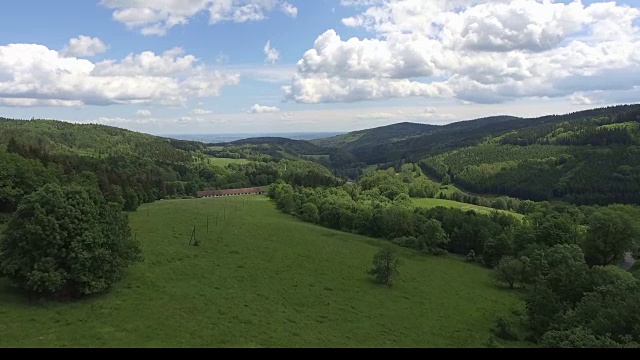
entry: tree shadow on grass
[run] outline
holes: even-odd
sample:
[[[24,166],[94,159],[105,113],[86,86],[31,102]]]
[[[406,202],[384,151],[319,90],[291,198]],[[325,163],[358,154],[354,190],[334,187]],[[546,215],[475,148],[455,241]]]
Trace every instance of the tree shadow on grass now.
[[[19,288],[11,286],[10,280],[6,278],[0,278],[0,306],[5,305],[20,307],[35,307],[52,306],[89,303],[104,297],[117,288],[120,284],[115,285],[106,291],[81,297],[50,297],[42,295],[33,294]]]

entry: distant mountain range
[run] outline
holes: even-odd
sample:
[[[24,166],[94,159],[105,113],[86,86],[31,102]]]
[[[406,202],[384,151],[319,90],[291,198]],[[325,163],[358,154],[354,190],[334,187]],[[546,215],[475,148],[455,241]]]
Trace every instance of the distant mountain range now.
[[[262,134],[258,133],[246,133],[224,134],[171,134],[161,135],[164,137],[180,140],[197,141],[207,143],[227,143],[245,139],[271,137],[285,138],[295,140],[312,140],[332,137],[343,134],[345,132],[300,132],[298,133],[266,133]]]

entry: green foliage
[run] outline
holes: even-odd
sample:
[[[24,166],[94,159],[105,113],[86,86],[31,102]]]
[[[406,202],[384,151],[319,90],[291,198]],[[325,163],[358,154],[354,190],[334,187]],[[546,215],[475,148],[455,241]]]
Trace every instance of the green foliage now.
[[[373,266],[367,273],[375,277],[376,281],[381,284],[391,287],[395,279],[398,275],[398,268],[400,265],[400,260],[398,259],[394,250],[390,248],[381,249],[377,254],[375,254],[372,262]]]
[[[492,331],[496,336],[504,340],[511,341],[518,340],[519,336],[512,328],[511,322],[506,317],[502,316],[498,316],[494,327]]]
[[[610,210],[601,210],[594,213],[588,218],[587,223],[589,228],[582,245],[588,265],[601,265],[605,266],[610,264],[615,260],[620,260],[626,252],[636,250],[636,241],[640,239],[638,232],[629,216],[621,213]]]
[[[61,297],[77,297],[104,291],[122,278],[127,267],[140,260],[140,249],[132,240],[126,216],[121,213],[117,205],[107,205],[101,196],[76,186],[62,188],[56,185],[46,185],[40,190],[24,198],[10,222],[0,244],[0,270],[12,280],[13,285],[31,293]]]
[[[577,327],[564,331],[549,331],[543,336],[540,343],[542,347],[553,348],[618,348],[622,346],[609,338],[596,337],[590,330],[582,327]]]
[[[301,218],[305,221],[313,223],[318,223],[320,220],[318,208],[313,204],[311,203],[305,203],[302,207],[301,214]]]
[[[495,270],[494,274],[497,280],[504,283],[508,284],[512,290],[517,281],[522,279],[525,271],[525,267],[521,260],[514,258],[510,256],[504,256],[499,262]]]

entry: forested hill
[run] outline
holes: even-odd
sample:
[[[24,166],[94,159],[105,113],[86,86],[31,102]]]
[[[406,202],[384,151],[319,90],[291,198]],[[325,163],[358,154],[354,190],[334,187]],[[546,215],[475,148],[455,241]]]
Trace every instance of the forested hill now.
[[[368,164],[376,164],[394,162],[402,160],[409,162],[416,161],[426,156],[442,153],[456,149],[477,145],[489,137],[499,136],[512,131],[551,125],[566,122],[579,122],[583,120],[598,118],[609,118],[611,122],[623,122],[634,118],[636,112],[640,111],[640,105],[625,105],[601,108],[561,115],[554,115],[535,118],[521,118],[510,116],[501,116],[458,122],[442,126],[427,125],[404,123],[378,128],[360,131],[326,139],[312,140],[313,143],[327,147],[336,147],[353,155],[358,161]]]
[[[315,144],[309,141],[301,140],[296,140],[279,137],[258,137],[256,138],[252,138],[234,141],[229,143],[219,144],[209,144],[213,146],[231,146],[254,145],[275,145],[279,146],[293,154],[304,155],[322,155],[327,154],[329,150],[321,146]]]
[[[185,155],[184,151],[194,151],[204,149],[205,145],[197,142],[169,139],[131,131],[119,128],[94,124],[76,124],[53,120],[19,120],[0,118],[0,145],[7,146],[13,140],[12,146],[24,147],[28,151],[46,153],[67,154],[71,153],[89,155],[96,157],[111,155],[118,155],[135,156],[164,161],[189,161],[190,157]]]
[[[350,149],[365,146],[371,146],[380,143],[387,143],[397,141],[422,134],[438,128],[438,126],[432,125],[428,125],[405,122],[386,126],[370,129],[353,132],[328,138],[311,140],[311,142],[317,145],[328,148],[345,148]]]
[[[487,137],[477,145],[427,157],[419,163],[428,174],[440,179],[446,179],[474,192],[501,194],[538,201],[559,199],[578,204],[597,204],[626,203],[640,204],[640,106],[611,108],[607,112],[600,110],[571,116],[543,118],[544,123]]]
[[[169,139],[101,125],[77,124],[48,120],[22,120],[0,119],[0,212],[14,212],[23,198],[47,184],[80,184],[101,192],[107,201],[119,204],[124,210],[135,210],[140,204],[160,199],[195,195],[198,190],[239,188],[268,185],[278,180],[304,186],[334,185],[341,182],[327,168],[314,162],[297,159],[284,160],[251,150],[254,157],[235,162],[236,158],[247,157],[244,153],[233,153],[234,159],[217,159],[210,155],[215,150],[202,143]]]

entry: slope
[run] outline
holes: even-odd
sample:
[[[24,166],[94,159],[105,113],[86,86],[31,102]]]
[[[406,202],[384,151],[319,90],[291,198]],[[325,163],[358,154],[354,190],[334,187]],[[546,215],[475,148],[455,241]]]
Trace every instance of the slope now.
[[[0,347],[37,347],[63,346],[72,347],[483,347],[496,316],[523,308],[517,294],[505,291],[494,283],[488,270],[458,260],[423,256],[405,249],[398,249],[402,262],[399,279],[393,288],[375,285],[364,272],[370,267],[372,257],[386,242],[317,227],[281,214],[265,197],[253,197],[243,204],[242,199],[164,201],[145,205],[131,216],[131,225],[144,248],[145,262],[132,269],[128,277],[110,293],[72,304],[25,304],[22,297],[9,289],[5,279],[0,279]],[[188,246],[194,224],[201,247]],[[207,235],[207,213],[211,232]]]

